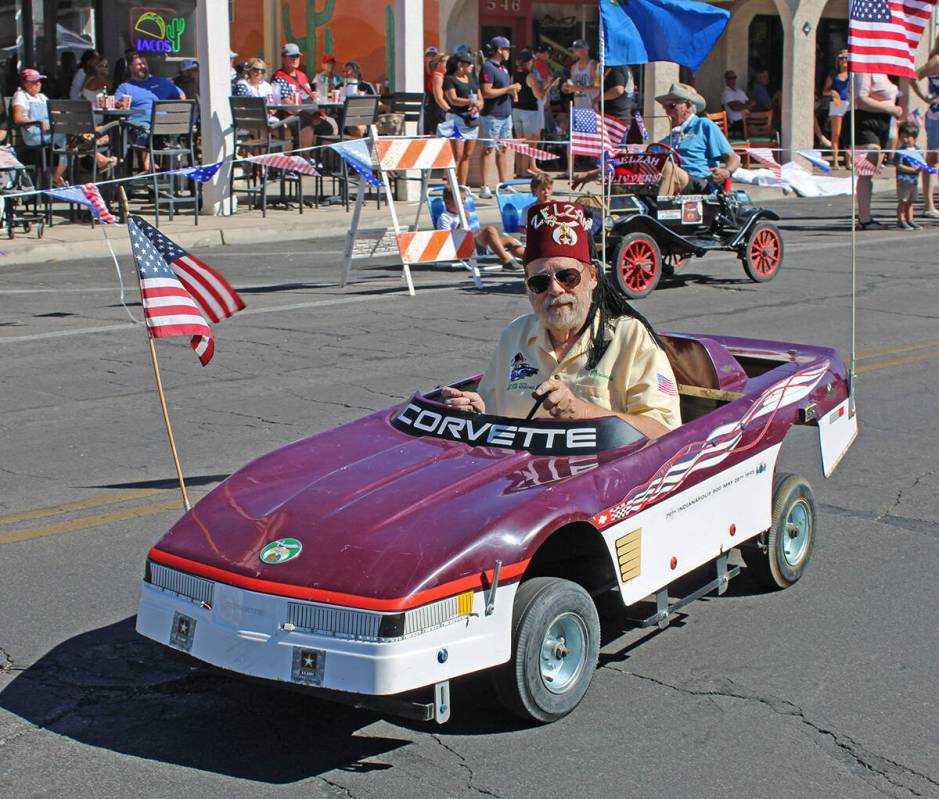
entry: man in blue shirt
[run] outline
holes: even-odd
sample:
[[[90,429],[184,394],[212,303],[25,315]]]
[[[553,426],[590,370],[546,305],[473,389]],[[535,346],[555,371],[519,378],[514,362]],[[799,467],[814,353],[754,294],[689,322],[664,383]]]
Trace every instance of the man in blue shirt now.
[[[669,92],[654,99],[663,106],[673,130],[662,142],[671,146],[681,158],[682,163],[680,167],[670,160],[663,167],[659,190],[659,195],[690,194],[705,194],[723,186],[740,164],[740,159],[716,124],[708,118],[696,116],[707,106],[705,100],[691,86],[681,83],[673,83]]]
[[[131,143],[141,146],[146,145],[151,121],[152,103],[156,100],[165,100],[186,99],[184,92],[171,81],[162,77],[150,75],[147,62],[139,52],[134,51],[128,54],[126,68],[128,78],[115,89],[115,97],[118,101],[125,95],[131,98],[131,112],[127,120],[131,126],[128,132]]]
[[[491,171],[491,164],[495,150],[498,149],[497,166],[500,183],[510,180],[513,176],[509,167],[509,152],[496,140],[512,138],[512,115],[513,99],[517,97],[521,85],[513,81],[504,63],[508,63],[511,56],[511,44],[505,37],[495,36],[490,43],[493,53],[482,67],[479,83],[485,104],[481,113],[482,135],[485,141],[483,156],[483,185],[480,192],[481,198],[491,198],[491,188],[486,183],[487,173]]]

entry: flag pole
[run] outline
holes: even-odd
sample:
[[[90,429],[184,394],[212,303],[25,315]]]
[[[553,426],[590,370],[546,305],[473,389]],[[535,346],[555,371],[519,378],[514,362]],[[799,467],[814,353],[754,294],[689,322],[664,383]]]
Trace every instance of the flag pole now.
[[[856,141],[856,105],[854,72],[849,70],[851,127],[851,185],[852,189],[851,238],[851,349],[849,379],[849,394],[854,395],[856,360],[856,321],[857,243],[857,188]]]
[[[605,107],[605,35],[603,17],[601,8],[599,24],[600,72],[600,96],[599,109],[600,113],[601,167],[600,181],[601,191],[601,270],[606,270],[606,230],[607,200],[606,160],[608,156],[604,148],[606,137]]]
[[[178,479],[184,507],[187,512],[192,509],[184,479],[172,429],[152,333],[148,326],[147,331],[151,360],[158,391],[160,402],[174,464]],[[126,195],[123,185],[119,189],[124,220],[129,221],[128,204]],[[142,299],[143,293],[139,269],[135,267],[138,284]]]

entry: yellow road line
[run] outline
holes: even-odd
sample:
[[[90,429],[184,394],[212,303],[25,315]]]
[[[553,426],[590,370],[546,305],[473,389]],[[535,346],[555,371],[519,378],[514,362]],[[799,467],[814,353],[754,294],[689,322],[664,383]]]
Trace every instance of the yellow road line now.
[[[183,509],[179,497],[148,505],[88,516],[38,527],[28,528],[0,534],[0,545],[73,532],[125,520],[145,517],[176,509],[182,515]]]
[[[166,493],[169,489],[142,489],[131,491],[100,495],[81,500],[54,506],[16,513],[5,516],[0,516],[0,525],[14,523],[57,515],[140,499],[154,495]]]
[[[905,365],[933,359],[939,358],[939,349],[914,355],[899,357],[866,366],[861,366],[856,369],[856,373],[859,375],[886,368]]]
[[[859,353],[857,357],[858,360],[868,360],[872,358],[899,353],[931,348],[939,346],[939,339],[932,339],[919,342],[914,344],[902,345]]]

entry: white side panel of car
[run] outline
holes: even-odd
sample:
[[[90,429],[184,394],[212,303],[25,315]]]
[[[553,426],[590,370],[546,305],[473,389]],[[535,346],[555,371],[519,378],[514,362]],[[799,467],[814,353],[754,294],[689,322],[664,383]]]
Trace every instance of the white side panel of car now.
[[[654,593],[679,577],[710,561],[769,528],[771,523],[772,484],[775,465],[781,445],[777,444],[761,451],[749,458],[635,515],[604,530],[603,535],[611,554],[624,603],[630,605]],[[637,574],[634,568],[624,583],[616,544],[637,531],[640,555]]]
[[[485,594],[477,591],[473,599],[473,613],[441,627],[398,640],[383,642],[355,640],[284,629],[280,626],[287,617],[287,599],[215,583],[213,607],[204,607],[168,591],[144,582],[137,622],[138,633],[171,647],[178,613],[193,621],[191,641],[175,645],[200,660],[234,672],[262,678],[292,682],[296,674],[295,651],[312,651],[321,656],[322,675],[321,682],[302,681],[323,688],[373,695],[389,695],[429,685],[506,662],[510,653],[512,612],[517,583],[498,587],[492,615],[485,616]]]
[[[852,445],[858,434],[858,419],[853,398],[849,397],[827,414],[819,418],[818,427],[823,474],[827,478],[831,475],[848,449]]]

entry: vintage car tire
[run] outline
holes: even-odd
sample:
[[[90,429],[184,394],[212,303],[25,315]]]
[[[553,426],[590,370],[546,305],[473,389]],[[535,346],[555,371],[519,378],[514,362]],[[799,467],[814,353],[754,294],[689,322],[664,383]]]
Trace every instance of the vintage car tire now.
[[[784,252],[782,238],[776,225],[770,222],[762,220],[755,223],[748,236],[740,255],[747,276],[754,282],[768,282],[776,276],[782,263]]]
[[[653,238],[647,234],[633,231],[622,238],[616,250],[613,270],[617,284],[621,292],[629,299],[639,299],[647,296],[656,288],[662,275],[663,263],[660,248]]]
[[[809,484],[803,477],[793,474],[777,474],[774,479],[772,509],[772,526],[764,535],[766,551],[756,547],[743,549],[742,553],[747,566],[762,584],[772,589],[784,589],[798,581],[806,570],[814,548],[816,521],[816,506],[814,494]]]
[[[663,256],[662,277],[672,277],[687,264],[691,256],[686,254],[671,254]]]
[[[580,702],[588,689],[598,660],[600,635],[599,619],[593,599],[580,585],[567,580],[550,577],[536,577],[521,584],[516,595],[513,609],[512,652],[509,663],[492,673],[495,690],[501,702],[514,714],[528,721],[547,723],[555,721],[570,713]],[[560,646],[566,648],[566,654],[561,654]]]

